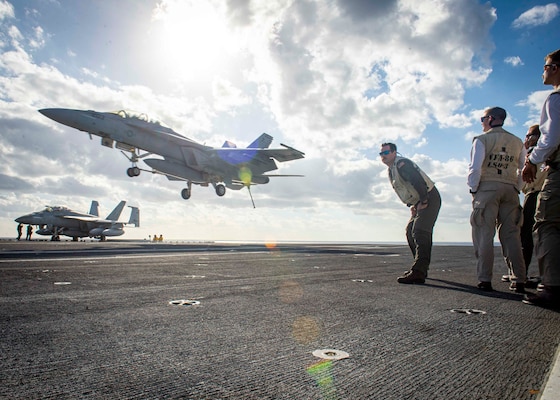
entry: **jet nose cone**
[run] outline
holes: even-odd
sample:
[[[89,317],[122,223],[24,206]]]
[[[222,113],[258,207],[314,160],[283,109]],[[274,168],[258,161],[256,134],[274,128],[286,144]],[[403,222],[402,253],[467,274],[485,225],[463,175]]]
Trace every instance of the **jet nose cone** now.
[[[30,224],[32,223],[32,219],[33,217],[29,215],[26,215],[19,217],[15,219],[15,222],[25,224]]]
[[[41,216],[34,213],[31,214],[23,215],[15,219],[15,223],[16,222],[24,224],[29,224],[34,225],[39,224],[43,221]]]
[[[39,112],[49,118],[55,121],[63,124],[67,124],[70,116],[71,114],[70,110],[58,108],[50,108],[48,109],[40,109]]]

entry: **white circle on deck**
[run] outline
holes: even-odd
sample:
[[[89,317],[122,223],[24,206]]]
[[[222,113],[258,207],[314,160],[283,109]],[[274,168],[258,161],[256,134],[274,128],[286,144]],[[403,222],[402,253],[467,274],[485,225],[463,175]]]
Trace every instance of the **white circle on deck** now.
[[[323,359],[338,360],[346,358],[349,358],[349,354],[343,351],[332,349],[319,349],[321,350],[316,350],[311,353],[315,356]]]

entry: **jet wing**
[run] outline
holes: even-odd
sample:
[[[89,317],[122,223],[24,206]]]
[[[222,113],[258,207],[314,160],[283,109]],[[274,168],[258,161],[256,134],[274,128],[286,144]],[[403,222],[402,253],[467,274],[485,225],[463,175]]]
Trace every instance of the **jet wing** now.
[[[218,154],[223,160],[232,162],[234,163],[249,162],[254,159],[263,157],[268,158],[273,158],[278,161],[281,162],[304,158],[305,153],[288,146],[281,144],[286,148],[270,149],[234,148],[217,148],[209,150]]]
[[[78,216],[66,215],[68,216],[63,216],[63,218],[76,220],[86,222],[93,222],[103,224],[111,224],[115,222],[110,220],[100,219],[99,217],[91,216],[92,217],[84,216]]]

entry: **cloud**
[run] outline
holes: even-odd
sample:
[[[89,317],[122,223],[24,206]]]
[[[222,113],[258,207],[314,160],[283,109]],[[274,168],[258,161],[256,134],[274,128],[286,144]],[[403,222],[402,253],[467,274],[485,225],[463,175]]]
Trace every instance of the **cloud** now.
[[[164,0],[153,14],[160,18],[136,30],[129,24],[124,35],[121,26],[94,14],[100,7],[88,8],[88,27],[98,27],[93,45],[81,49],[67,37],[63,43],[52,25],[25,31],[26,24],[0,26],[0,33],[13,38],[0,53],[0,181],[0,203],[12,214],[37,210],[45,204],[65,204],[85,212],[94,198],[108,211],[121,199],[139,203],[143,217],[143,230],[127,230],[127,237],[141,233],[200,239],[260,238],[262,226],[279,237],[305,241],[308,232],[316,232],[318,240],[340,240],[347,233],[385,241],[388,231],[378,229],[368,216],[387,225],[402,240],[402,226],[393,227],[395,218],[407,220],[409,211],[398,200],[387,179],[385,165],[367,156],[383,141],[401,142],[414,151],[431,151],[435,146],[427,137],[428,128],[464,128],[472,125],[471,105],[464,102],[466,89],[482,85],[492,72],[490,57],[494,47],[488,36],[496,20],[496,9],[474,0],[460,1],[312,1],[282,2],[235,0],[211,2],[222,22],[216,44],[223,51],[204,61],[203,37],[183,28],[184,20],[179,13],[190,11],[184,2]],[[248,190],[228,191],[224,199],[216,196],[212,188],[194,186],[192,199],[185,203],[178,194],[185,184],[144,172],[132,180],[124,173],[131,163],[117,151],[100,146],[100,139],[56,123],[37,113],[37,108],[62,107],[108,111],[124,108],[142,111],[198,142],[219,147],[226,139],[245,145],[265,130],[274,137],[273,148],[282,142],[306,152],[306,159],[279,164],[278,174],[304,174],[303,178],[273,178],[270,184],[250,188],[258,209],[252,210]],[[411,156],[436,181],[451,209],[440,217],[441,221],[462,221],[470,206],[465,180],[466,161],[420,154]],[[190,33],[191,52],[185,52],[178,34],[164,59],[156,33],[170,11],[176,32]],[[81,8],[62,10],[78,20]],[[75,31],[77,36],[90,34],[87,29]],[[128,21],[136,20],[133,6]]]
[[[524,64],[522,60],[519,56],[512,56],[510,57],[506,57],[504,60],[505,63],[510,65],[514,67],[525,65]]]
[[[0,20],[2,20],[10,18],[14,18],[15,16],[13,5],[8,2],[4,0],[0,1]]]
[[[25,192],[30,192],[34,187],[25,180],[15,176],[11,176],[3,174],[0,174],[0,191],[6,191],[18,193]]]
[[[517,18],[512,22],[512,27],[516,29],[520,29],[526,27],[530,28],[547,24],[558,16],[560,10],[557,4],[553,3],[550,3],[544,6],[536,6],[527,11],[523,13]]]

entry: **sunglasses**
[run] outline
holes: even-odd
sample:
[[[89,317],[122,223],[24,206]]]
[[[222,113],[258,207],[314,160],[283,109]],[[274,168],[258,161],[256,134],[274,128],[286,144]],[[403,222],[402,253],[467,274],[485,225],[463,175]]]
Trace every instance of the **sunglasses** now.
[[[546,64],[543,66],[543,70],[546,70],[551,67],[556,66],[558,65],[556,64]]]
[[[484,120],[491,117],[492,116],[487,115],[489,116],[484,116],[479,119],[481,120],[479,121],[484,122]]]
[[[380,151],[379,155],[382,156],[390,154],[393,151],[389,150],[386,150],[381,152]]]

